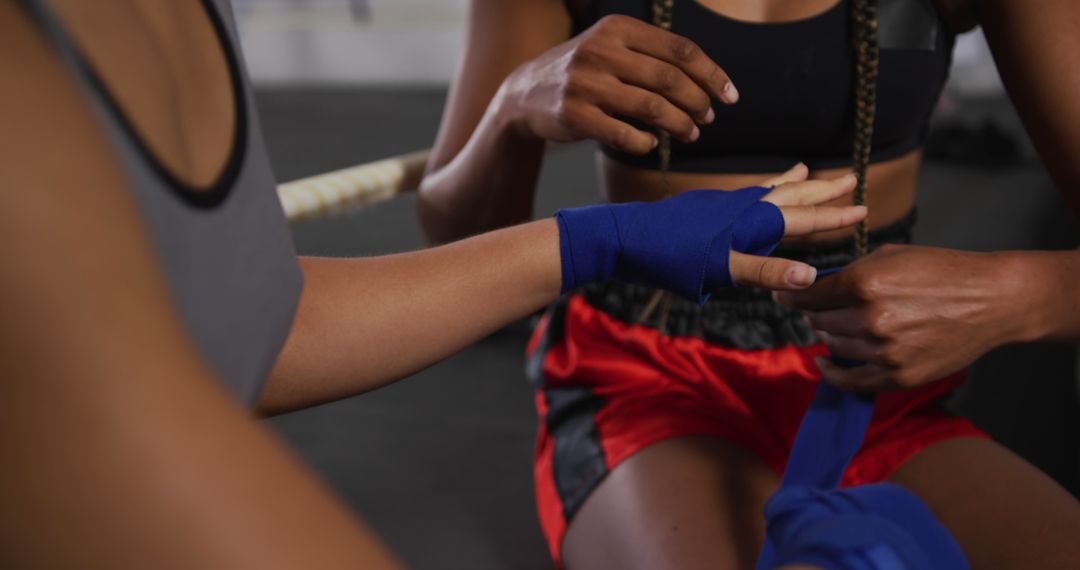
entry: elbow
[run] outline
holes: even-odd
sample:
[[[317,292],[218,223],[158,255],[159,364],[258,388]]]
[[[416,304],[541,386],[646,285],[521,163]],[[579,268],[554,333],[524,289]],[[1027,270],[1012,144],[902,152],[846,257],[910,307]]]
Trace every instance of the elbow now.
[[[456,215],[446,202],[443,190],[437,180],[437,174],[428,174],[421,182],[418,189],[416,204],[416,213],[427,246],[435,246],[451,242],[466,237],[470,234],[469,229],[461,216]]]

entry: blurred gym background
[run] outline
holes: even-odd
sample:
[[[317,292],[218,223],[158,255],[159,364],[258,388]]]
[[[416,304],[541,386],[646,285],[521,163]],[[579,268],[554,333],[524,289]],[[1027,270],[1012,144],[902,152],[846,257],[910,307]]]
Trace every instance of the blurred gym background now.
[[[531,459],[536,423],[522,357],[530,323],[513,325],[446,361],[394,386],[357,398],[275,418],[268,422],[415,569],[551,569],[535,516],[531,485]],[[468,0],[234,0],[248,67],[257,87],[260,113],[278,179],[284,181],[431,146],[463,40]],[[1080,239],[1076,224],[1040,166],[1004,93],[982,36],[977,31],[960,37],[950,84],[940,104],[922,178],[918,243],[975,250],[1076,248]],[[1075,345],[1038,344],[1001,348],[975,364],[968,388],[956,396],[951,405],[1076,493],[1080,492],[1080,373]],[[293,226],[300,253],[324,255],[374,255],[423,247],[411,195],[350,215]],[[596,199],[596,184],[590,143],[553,148],[546,161],[535,210],[538,216]]]

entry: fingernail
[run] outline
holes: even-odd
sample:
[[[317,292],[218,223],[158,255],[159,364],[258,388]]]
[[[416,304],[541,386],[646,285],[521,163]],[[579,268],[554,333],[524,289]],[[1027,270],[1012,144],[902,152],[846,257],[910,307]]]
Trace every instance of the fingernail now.
[[[846,183],[853,183],[857,181],[856,177],[853,173],[849,173],[843,177],[843,181]]]
[[[690,135],[688,140],[692,142],[697,141],[700,136],[700,129],[696,126],[695,125]]]
[[[737,89],[731,81],[729,81],[723,86],[722,93],[726,102],[730,103],[734,103],[738,101],[739,97],[739,93]]]
[[[809,286],[813,283],[816,276],[816,269],[807,265],[801,265],[790,268],[786,274],[786,278],[789,284],[799,287]]]
[[[710,107],[707,112],[704,118],[704,124],[711,124],[715,119],[715,114],[714,110]]]
[[[655,137],[652,138],[651,150],[657,148],[657,147],[659,143],[658,139]]]

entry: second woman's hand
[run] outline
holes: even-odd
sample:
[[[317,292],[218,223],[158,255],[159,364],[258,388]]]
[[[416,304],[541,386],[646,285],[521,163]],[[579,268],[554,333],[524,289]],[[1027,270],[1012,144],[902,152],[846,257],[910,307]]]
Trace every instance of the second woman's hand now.
[[[655,134],[635,128],[615,116],[628,117],[671,133],[677,139],[689,142],[696,140],[700,133],[698,125],[711,123],[715,116],[712,106],[713,99],[729,104],[738,101],[738,92],[724,71],[690,40],[630,17],[608,16],[581,34],[520,67],[504,81],[497,100],[518,130],[547,141],[564,142],[592,139],[632,154],[645,154],[657,145]]]
[[[887,245],[804,291],[774,294],[779,303],[804,311],[811,325],[834,355],[865,362],[866,366],[844,369],[820,358],[818,364],[831,383],[845,389],[866,390],[902,389],[919,386],[964,368],[987,351],[1009,342],[1032,339],[1031,322],[1040,320],[1029,307],[1037,295],[1022,293],[1024,283],[1036,282],[1027,271],[1030,267],[1016,264],[1022,255],[975,253],[919,246]]]

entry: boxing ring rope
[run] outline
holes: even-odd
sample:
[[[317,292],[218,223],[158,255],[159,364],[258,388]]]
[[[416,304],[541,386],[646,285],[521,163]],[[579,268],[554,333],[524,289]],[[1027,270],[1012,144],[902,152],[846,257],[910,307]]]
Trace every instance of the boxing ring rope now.
[[[284,211],[289,221],[314,219],[388,200],[402,193],[413,191],[419,186],[430,151],[424,150],[330,172],[281,184],[276,188]]]

